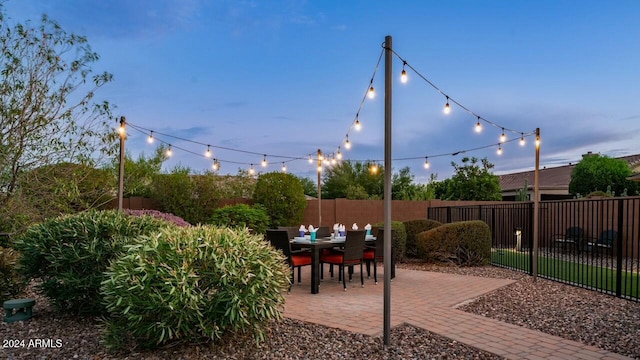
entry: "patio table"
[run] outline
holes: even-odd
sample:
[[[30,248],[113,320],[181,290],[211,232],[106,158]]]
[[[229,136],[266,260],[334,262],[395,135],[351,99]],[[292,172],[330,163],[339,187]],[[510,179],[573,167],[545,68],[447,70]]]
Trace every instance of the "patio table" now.
[[[311,252],[312,261],[311,266],[311,293],[315,294],[319,293],[320,275],[320,249],[331,248],[338,246],[345,243],[345,237],[331,238],[323,238],[312,241],[308,238],[296,237],[292,239],[291,244],[292,248],[296,249],[309,248]],[[375,241],[375,237],[371,236],[367,236],[365,241],[370,242]]]

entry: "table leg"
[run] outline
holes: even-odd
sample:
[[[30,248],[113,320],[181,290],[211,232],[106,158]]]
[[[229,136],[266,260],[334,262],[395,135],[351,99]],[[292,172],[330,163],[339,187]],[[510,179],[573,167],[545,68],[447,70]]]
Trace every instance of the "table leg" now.
[[[320,254],[319,256],[320,251],[318,247],[314,246],[312,249],[312,253],[311,276],[311,294],[315,294],[319,293],[320,273],[319,275],[319,260]]]

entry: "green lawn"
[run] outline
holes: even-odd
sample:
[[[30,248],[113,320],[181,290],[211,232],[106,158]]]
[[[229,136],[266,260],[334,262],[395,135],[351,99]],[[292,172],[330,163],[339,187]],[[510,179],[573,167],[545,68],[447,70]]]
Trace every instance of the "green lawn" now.
[[[604,290],[616,294],[616,270],[582,263],[569,261],[543,256],[539,256],[538,261],[538,273],[539,275],[575,284]],[[492,249],[491,258],[492,264],[521,270],[526,272],[530,272],[529,265],[529,253],[521,252],[517,252],[511,249]],[[638,273],[622,271],[622,295],[640,299],[640,278]]]

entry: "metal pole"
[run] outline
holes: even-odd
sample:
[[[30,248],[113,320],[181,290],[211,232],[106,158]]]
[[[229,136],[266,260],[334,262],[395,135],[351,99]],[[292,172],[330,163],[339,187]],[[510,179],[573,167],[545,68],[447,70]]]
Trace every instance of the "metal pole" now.
[[[383,252],[384,260],[384,321],[383,330],[384,346],[390,346],[390,320],[391,298],[390,294],[392,254],[391,221],[391,183],[392,161],[391,149],[392,145],[392,44],[392,36],[386,36],[384,45],[385,49],[385,91],[384,112],[385,116],[384,155],[384,246]]]
[[[121,211],[123,210],[123,199],[124,177],[124,164],[125,160],[124,151],[124,143],[126,134],[125,129],[126,120],[124,116],[121,116],[120,121],[120,131],[119,135],[120,139],[119,169],[118,190],[118,210]]]
[[[322,154],[320,149],[318,149],[317,154],[317,167],[318,165],[317,172],[317,177],[318,197],[317,195],[318,203],[318,227],[322,226],[321,205],[321,170],[322,162],[321,158]]]
[[[537,281],[538,267],[539,227],[539,171],[540,149],[540,129],[536,127],[535,152],[535,159],[534,182],[534,191],[533,236],[533,253],[532,270],[534,281]]]

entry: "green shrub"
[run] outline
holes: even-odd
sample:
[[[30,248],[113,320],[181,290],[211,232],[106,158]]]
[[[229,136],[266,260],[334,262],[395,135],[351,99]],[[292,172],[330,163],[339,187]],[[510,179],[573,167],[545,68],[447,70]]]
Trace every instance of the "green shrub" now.
[[[263,205],[267,212],[270,219],[269,227],[274,228],[278,226],[296,226],[300,224],[303,219],[304,213],[306,206],[306,199],[304,193],[304,189],[299,179],[290,174],[284,173],[273,172],[264,174],[259,177],[254,191],[253,198],[255,203]]]
[[[227,206],[215,210],[211,219],[211,224],[224,227],[246,227],[252,230],[253,234],[264,234],[269,225],[269,218],[263,206],[259,205],[250,206],[246,204],[239,204],[231,206]]]
[[[438,260],[453,261],[460,265],[472,266],[488,264],[490,259],[491,243],[491,235],[489,226],[482,221],[476,220],[472,221],[465,221],[446,224],[418,234],[416,241],[419,258],[429,261]]]
[[[103,274],[112,259],[116,258],[122,250],[124,245],[130,243],[134,237],[156,231],[162,227],[169,226],[166,222],[147,216],[137,217],[129,216],[117,211],[101,211],[91,210],[79,214],[50,219],[40,224],[33,225],[20,237],[15,241],[14,246],[21,254],[19,261],[19,270],[25,278],[40,280],[37,289],[47,296],[53,305],[63,312],[98,314],[104,312],[99,295],[100,284],[104,278]]]
[[[16,270],[16,265],[18,257],[18,253],[14,249],[0,247],[0,304],[6,300],[13,298],[21,292],[24,288],[24,283],[22,278]]]
[[[159,235],[139,237],[135,244],[127,246],[127,252],[110,266],[101,290],[110,316],[107,322],[105,342],[109,348],[119,348],[130,339],[143,348],[151,348],[173,341],[196,341],[203,338],[218,339],[225,333],[253,332],[257,340],[263,339],[265,326],[271,320],[281,319],[280,309],[284,303],[284,294],[288,289],[290,271],[281,253],[272,248],[260,235],[253,235],[244,230],[206,226],[163,229]]]
[[[434,228],[443,224],[439,221],[428,219],[418,219],[414,220],[405,221],[404,223],[407,237],[406,242],[406,257],[417,257],[416,236],[420,233]]]
[[[404,224],[399,221],[392,221],[391,225],[393,230],[392,246],[394,250],[395,258],[396,262],[400,262],[405,259],[406,247],[407,235]],[[384,228],[384,222],[380,222],[373,225],[374,227],[379,228]]]

